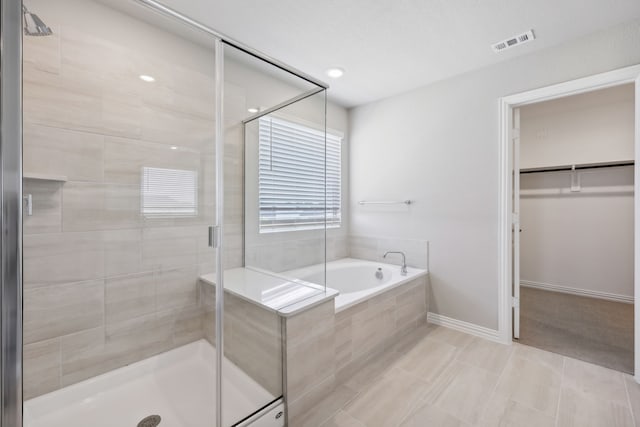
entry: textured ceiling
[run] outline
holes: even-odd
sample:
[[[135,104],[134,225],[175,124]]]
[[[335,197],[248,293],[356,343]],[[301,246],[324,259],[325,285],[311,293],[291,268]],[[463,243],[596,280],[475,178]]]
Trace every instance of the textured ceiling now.
[[[351,0],[347,1],[329,0],[161,0],[167,5],[244,43],[329,83],[333,100],[346,106],[355,106],[403,92],[445,78],[541,49],[627,21],[640,18],[640,0]],[[493,43],[533,28],[538,40],[499,54],[494,53],[489,46]],[[333,66],[343,67],[347,73],[339,80],[331,80],[324,74],[326,69]]]

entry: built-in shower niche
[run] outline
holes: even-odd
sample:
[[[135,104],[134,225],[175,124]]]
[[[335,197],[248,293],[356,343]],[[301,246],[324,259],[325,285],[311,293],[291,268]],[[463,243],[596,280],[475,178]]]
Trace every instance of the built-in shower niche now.
[[[62,188],[67,179],[65,176],[59,176],[30,173],[25,172],[23,175],[23,229],[26,234],[36,233],[61,232],[62,214],[61,210],[62,198]]]

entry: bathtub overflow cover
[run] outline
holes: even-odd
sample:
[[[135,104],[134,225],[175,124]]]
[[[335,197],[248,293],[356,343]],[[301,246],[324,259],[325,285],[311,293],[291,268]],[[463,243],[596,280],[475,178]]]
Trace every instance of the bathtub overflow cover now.
[[[157,427],[160,423],[162,418],[158,415],[150,415],[141,420],[137,425],[137,427]]]

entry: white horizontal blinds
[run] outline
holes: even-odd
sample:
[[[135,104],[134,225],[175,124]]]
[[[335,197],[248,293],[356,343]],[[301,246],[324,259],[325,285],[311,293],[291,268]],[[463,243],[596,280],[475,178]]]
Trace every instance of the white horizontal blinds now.
[[[142,167],[142,214],[147,217],[165,217],[170,216],[174,217],[191,216],[197,215],[197,171],[185,170]]]
[[[285,231],[295,229],[323,228],[326,220],[327,225],[335,227],[340,225],[341,217],[341,137],[326,133],[326,195],[325,191],[325,132],[285,120],[268,117],[259,119],[259,192],[260,232]]]

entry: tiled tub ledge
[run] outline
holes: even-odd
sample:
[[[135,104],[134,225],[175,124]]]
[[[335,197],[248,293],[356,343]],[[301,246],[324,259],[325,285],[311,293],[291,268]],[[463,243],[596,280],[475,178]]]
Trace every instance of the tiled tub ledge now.
[[[248,286],[253,278],[273,282],[277,276],[249,269],[235,269],[225,273],[225,309],[230,301],[239,301],[248,307],[242,310],[243,322],[263,326],[267,317],[280,323],[282,334],[280,343],[284,343],[282,358],[284,362],[284,393],[287,404],[288,425],[294,427],[302,425],[305,414],[319,401],[341,386],[357,379],[353,376],[371,360],[419,326],[426,323],[429,301],[428,276],[425,272],[400,285],[336,312],[336,292],[328,289],[326,294],[313,295],[298,304],[285,306],[289,311],[279,308],[279,303],[265,303],[262,291]],[[273,387],[257,379],[257,361],[237,361],[243,354],[238,346],[237,354],[231,354],[225,344],[225,355],[268,390]],[[249,328],[243,334],[233,330],[232,339],[239,342],[250,342],[256,333]],[[213,277],[203,276],[201,281],[208,291],[213,292]],[[233,314],[225,312],[225,322]],[[293,292],[300,290],[293,286]]]
[[[338,295],[337,291],[312,284],[289,279],[275,274],[250,268],[235,268],[224,272],[224,353],[227,358],[255,381],[275,396],[283,395],[283,358],[286,351],[283,339],[283,332],[287,318],[326,303],[333,305],[333,299]],[[205,309],[204,328],[205,338],[215,346],[215,274],[208,274],[200,277],[199,284],[199,295]]]
[[[225,270],[223,279],[225,292],[270,311],[274,312],[283,317],[291,316],[310,309],[317,305],[337,298],[339,291],[312,283],[286,277],[267,271],[252,267],[246,268],[242,267],[229,270]],[[202,282],[215,287],[216,273],[200,276]]]

